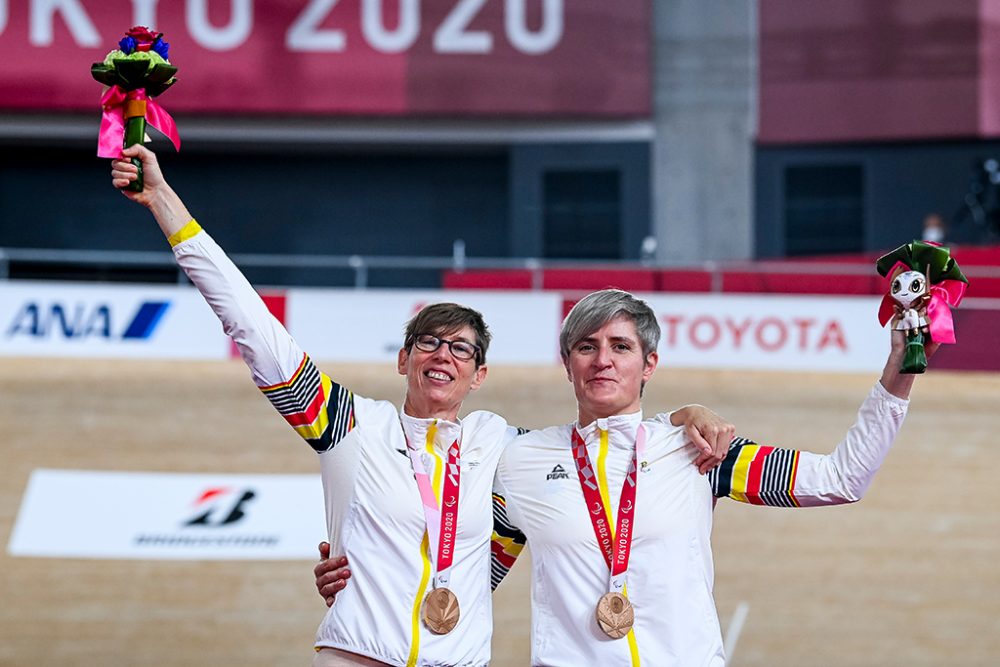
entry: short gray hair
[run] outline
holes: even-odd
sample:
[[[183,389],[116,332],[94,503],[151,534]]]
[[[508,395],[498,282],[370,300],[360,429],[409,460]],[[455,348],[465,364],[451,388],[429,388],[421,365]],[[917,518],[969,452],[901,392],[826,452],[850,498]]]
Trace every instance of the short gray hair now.
[[[575,304],[563,322],[560,334],[560,351],[564,360],[568,358],[573,346],[611,321],[621,316],[627,317],[634,323],[642,348],[644,358],[657,349],[661,334],[655,313],[647,303],[628,292],[616,289],[606,289],[589,294]]]

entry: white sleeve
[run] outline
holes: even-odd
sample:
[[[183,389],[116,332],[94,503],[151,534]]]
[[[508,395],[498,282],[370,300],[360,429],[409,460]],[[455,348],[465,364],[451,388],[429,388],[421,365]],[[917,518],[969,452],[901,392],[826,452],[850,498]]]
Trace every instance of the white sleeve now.
[[[708,474],[714,495],[757,505],[796,507],[842,504],[859,501],[867,490],[891,447],[906,415],[909,402],[892,395],[877,382],[859,409],[857,419],[831,454],[821,454],[761,445],[751,440],[739,437],[734,439],[726,459]]]
[[[263,301],[245,277],[210,235],[202,229],[193,237],[174,246],[173,251],[178,263],[221,321],[225,333],[232,338],[250,369],[256,384],[263,387],[286,381],[297,371],[305,355],[286,330],[271,314]]]
[[[236,344],[243,359],[251,371],[254,382],[275,408],[300,436],[319,452],[327,451],[339,442],[355,425],[355,403],[353,394],[320,371],[298,345],[284,327],[270,312],[263,301],[244,276],[207,232],[201,230],[173,247],[177,261],[221,321],[224,331]]]
[[[826,456],[801,451],[793,492],[800,505],[807,506],[856,502],[865,494],[893,444],[908,410],[908,401],[894,396],[877,382],[859,409],[856,421],[832,453]]]

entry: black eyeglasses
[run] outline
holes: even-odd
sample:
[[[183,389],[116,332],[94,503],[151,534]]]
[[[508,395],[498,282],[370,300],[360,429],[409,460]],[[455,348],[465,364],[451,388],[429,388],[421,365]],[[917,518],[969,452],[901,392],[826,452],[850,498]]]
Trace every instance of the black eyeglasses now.
[[[447,344],[452,354],[456,359],[463,360],[467,360],[478,359],[480,354],[480,348],[474,344],[461,340],[448,340],[429,334],[418,334],[414,336],[413,345],[418,349],[425,352],[434,352],[443,344]]]

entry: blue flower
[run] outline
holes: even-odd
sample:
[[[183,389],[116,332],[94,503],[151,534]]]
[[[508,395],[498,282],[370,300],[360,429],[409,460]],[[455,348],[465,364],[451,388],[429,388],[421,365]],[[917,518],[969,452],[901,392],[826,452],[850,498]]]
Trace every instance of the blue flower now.
[[[152,50],[156,52],[166,60],[169,60],[168,52],[169,48],[169,44],[161,39],[163,38],[158,38],[152,46]]]
[[[136,48],[137,44],[135,39],[129,36],[125,36],[119,43],[119,47],[121,51],[127,55],[131,54]]]

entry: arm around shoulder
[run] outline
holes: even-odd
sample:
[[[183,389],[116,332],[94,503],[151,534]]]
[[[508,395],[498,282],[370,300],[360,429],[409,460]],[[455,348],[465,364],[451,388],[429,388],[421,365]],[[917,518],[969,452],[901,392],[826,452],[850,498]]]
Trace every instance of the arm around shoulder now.
[[[656,415],[655,420],[677,427],[683,426],[688,439],[700,452],[694,464],[702,474],[717,466],[725,459],[735,435],[735,426],[707,407],[696,404],[689,404],[670,413]]]

